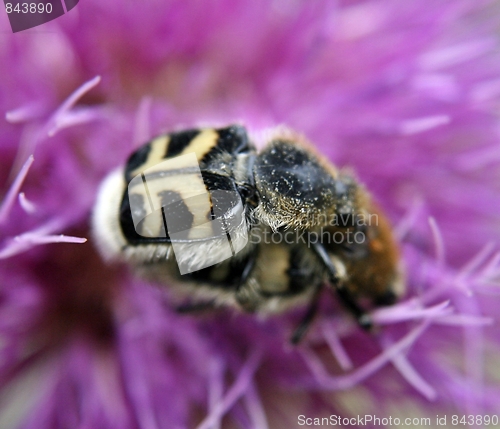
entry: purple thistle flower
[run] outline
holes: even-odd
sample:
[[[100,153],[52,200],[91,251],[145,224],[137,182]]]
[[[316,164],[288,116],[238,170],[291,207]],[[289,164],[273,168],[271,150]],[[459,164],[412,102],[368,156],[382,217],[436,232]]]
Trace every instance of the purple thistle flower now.
[[[0,124],[0,308],[0,427],[43,428],[299,428],[299,416],[312,417],[374,415],[380,418],[431,418],[456,415],[492,415],[500,410],[500,388],[496,358],[500,348],[498,321],[500,274],[500,160],[498,106],[500,97],[499,6],[496,2],[428,0],[303,1],[221,0],[216,2],[154,1],[142,3],[86,0],[65,16],[32,30],[10,35],[5,14],[0,19],[0,109],[6,116]],[[306,135],[334,164],[351,168],[390,216],[400,243],[407,274],[407,293],[398,305],[373,311],[372,317],[381,328],[376,335],[364,334],[330,296],[323,295],[321,315],[302,344],[294,348],[287,342],[301,311],[265,318],[225,311],[199,316],[180,316],[173,311],[167,292],[136,278],[127,268],[105,265],[92,245],[88,222],[98,186],[103,177],[150,137],[164,131],[201,124],[220,125],[242,121],[257,137],[266,127],[284,124]],[[368,422],[366,427],[381,427],[384,422]]]

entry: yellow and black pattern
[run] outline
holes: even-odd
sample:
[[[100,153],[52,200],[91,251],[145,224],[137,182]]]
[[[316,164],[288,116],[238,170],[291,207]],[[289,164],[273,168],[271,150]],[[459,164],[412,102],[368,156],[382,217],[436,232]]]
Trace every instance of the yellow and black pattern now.
[[[234,179],[227,169],[222,169],[220,159],[223,158],[224,164],[233,162],[238,154],[251,152],[255,149],[249,144],[245,129],[236,125],[221,129],[195,129],[164,135],[157,137],[132,154],[125,167],[125,179],[128,185],[123,196],[120,212],[120,224],[125,237],[130,245],[139,245],[151,243],[168,243],[172,241],[171,235],[175,233],[175,241],[190,241],[203,240],[223,235],[220,223],[208,222],[218,217],[223,217],[240,203]]]
[[[231,126],[226,128],[218,129],[209,128],[205,129],[192,129],[158,136],[140,148],[129,157],[125,169],[125,178],[127,183],[139,173],[167,159],[191,153],[195,154],[201,168],[210,168],[210,162],[222,153],[229,154],[235,156],[239,153],[254,151],[254,147],[249,142],[245,128],[238,126]]]

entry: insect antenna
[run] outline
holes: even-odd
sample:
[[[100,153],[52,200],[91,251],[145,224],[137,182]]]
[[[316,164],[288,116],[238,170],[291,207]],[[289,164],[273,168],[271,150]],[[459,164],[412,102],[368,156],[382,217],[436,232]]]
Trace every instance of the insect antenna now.
[[[306,313],[293,333],[291,337],[290,342],[295,345],[299,343],[302,339],[310,326],[313,320],[317,313],[321,288],[320,286],[316,287],[316,288]]]
[[[322,263],[325,267],[327,271],[329,279],[329,284],[335,291],[344,306],[356,319],[358,323],[363,329],[369,331],[372,327],[372,322],[367,314],[358,304],[350,292],[341,283],[335,266],[329,256],[323,245],[319,240],[317,234],[313,233],[310,236],[311,240],[309,241],[313,250],[319,258]]]

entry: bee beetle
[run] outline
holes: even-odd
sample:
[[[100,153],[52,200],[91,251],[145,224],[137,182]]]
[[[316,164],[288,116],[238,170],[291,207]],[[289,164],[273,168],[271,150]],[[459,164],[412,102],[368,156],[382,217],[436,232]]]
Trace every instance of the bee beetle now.
[[[325,287],[335,291],[341,302],[363,327],[368,328],[372,325],[364,307],[392,304],[404,291],[398,249],[388,222],[367,191],[353,176],[329,163],[314,150],[303,137],[287,129],[277,128],[267,136],[267,145],[258,153],[244,127],[233,125],[225,128],[191,129],[158,136],[135,151],[123,166],[111,173],[101,184],[93,215],[93,237],[103,257],[109,260],[128,262],[139,274],[171,288],[183,299],[178,311],[188,311],[205,307],[228,306],[247,312],[280,312],[295,306],[306,305],[305,315],[292,336],[292,343],[300,342],[315,315],[321,290]]]

